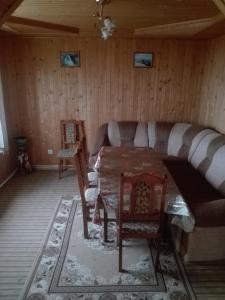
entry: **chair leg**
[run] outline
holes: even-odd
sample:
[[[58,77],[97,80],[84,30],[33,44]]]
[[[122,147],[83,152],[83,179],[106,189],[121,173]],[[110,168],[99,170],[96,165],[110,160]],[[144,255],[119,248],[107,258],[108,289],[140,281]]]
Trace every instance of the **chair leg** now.
[[[123,271],[122,266],[122,249],[123,245],[122,244],[122,240],[120,236],[119,238],[119,272],[122,272]]]
[[[159,270],[158,269],[159,259],[160,248],[161,240],[159,240],[161,239],[157,240],[156,245],[156,252],[155,267],[155,271]]]
[[[88,229],[88,220],[89,210],[88,213],[86,208],[84,208],[83,211],[83,225],[84,235],[84,239],[88,239],[89,238]]]
[[[63,160],[60,159],[58,164],[59,178],[60,180],[62,178],[63,166]]]

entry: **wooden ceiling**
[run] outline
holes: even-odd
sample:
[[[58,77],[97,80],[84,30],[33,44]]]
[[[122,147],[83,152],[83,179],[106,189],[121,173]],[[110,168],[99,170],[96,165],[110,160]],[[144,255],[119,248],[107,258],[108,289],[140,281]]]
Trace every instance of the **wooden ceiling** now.
[[[159,37],[168,38],[172,37],[179,38],[211,38],[225,34],[225,0],[111,0],[109,3],[104,5],[104,16],[109,16],[116,21],[117,29],[117,36],[121,33],[133,35],[139,37],[147,36],[156,38]],[[99,11],[100,7],[95,0],[29,0],[20,1],[6,0],[1,0],[0,9],[0,25],[3,25],[2,29],[9,31],[14,34],[31,35],[40,35],[69,34],[77,34],[81,35],[90,34],[98,34],[98,26],[96,26],[97,21],[93,14]],[[13,13],[13,17],[9,16]]]

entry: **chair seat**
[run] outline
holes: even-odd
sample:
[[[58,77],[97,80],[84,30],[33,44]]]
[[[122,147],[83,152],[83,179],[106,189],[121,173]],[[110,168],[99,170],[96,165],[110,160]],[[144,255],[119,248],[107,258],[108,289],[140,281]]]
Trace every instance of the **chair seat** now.
[[[85,191],[85,197],[87,204],[87,205],[91,206],[95,206],[96,200],[97,200],[99,191],[98,188],[92,187],[94,188],[87,188]]]
[[[152,222],[131,222],[127,223],[123,223],[123,227],[122,228],[124,233],[139,233],[137,232],[146,233],[157,233],[159,229],[159,224]]]
[[[73,158],[76,153],[76,150],[74,149],[62,149],[58,152],[57,157],[58,158],[62,158],[60,159],[67,158]]]
[[[88,175],[88,181],[93,185],[97,185],[98,183],[98,173],[93,171],[94,172],[89,172]]]

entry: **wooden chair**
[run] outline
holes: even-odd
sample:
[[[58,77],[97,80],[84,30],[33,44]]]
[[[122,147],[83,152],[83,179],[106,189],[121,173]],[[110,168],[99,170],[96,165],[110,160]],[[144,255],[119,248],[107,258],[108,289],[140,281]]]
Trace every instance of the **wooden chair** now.
[[[97,186],[90,186],[88,181],[87,180],[87,172],[85,176],[84,171],[82,168],[82,152],[81,148],[80,148],[77,153],[74,157],[75,164],[77,175],[80,193],[81,199],[82,208],[83,216],[83,220],[84,238],[87,239],[88,237],[88,222],[92,221],[91,213],[91,209],[95,210],[96,206],[96,203],[100,204],[102,203],[101,198],[99,194],[99,190]]]
[[[85,160],[88,166],[89,157],[89,154],[87,146],[87,140],[85,126],[85,122],[84,120],[80,120],[81,124],[82,138],[83,136],[81,146],[83,150],[84,154]]]
[[[156,251],[155,266],[155,270],[157,270],[159,259],[160,242],[163,231],[164,211],[165,197],[167,181],[167,176],[161,177],[150,173],[148,174],[143,174],[132,176],[121,175],[120,198],[118,216],[118,235],[119,257],[119,272],[122,272],[122,239],[146,239],[151,241],[155,241]]]
[[[65,165],[66,160],[73,159],[75,154],[77,150],[77,148],[80,148],[82,143],[83,137],[81,121],[73,120],[62,120],[60,121],[61,141],[61,148],[57,155],[57,157],[59,160],[58,166],[59,172],[59,178],[61,178],[62,174],[62,172],[66,170]]]
[[[97,185],[98,177],[98,173],[93,170],[89,168],[89,155],[87,147],[87,143],[85,127],[85,122],[82,120],[80,120],[81,124],[82,139],[81,142],[80,151],[81,149],[80,156],[80,160],[81,166],[84,176],[86,179],[87,184],[92,185]]]

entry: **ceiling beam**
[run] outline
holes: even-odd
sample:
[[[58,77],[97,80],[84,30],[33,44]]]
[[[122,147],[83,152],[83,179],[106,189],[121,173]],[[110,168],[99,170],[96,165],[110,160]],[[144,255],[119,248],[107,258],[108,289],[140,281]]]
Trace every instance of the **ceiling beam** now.
[[[202,29],[201,29],[194,34],[196,35],[208,29],[214,25],[215,25],[220,22],[224,20],[225,18],[225,16],[222,14],[220,13],[216,15],[217,16],[212,17],[210,22]]]
[[[174,30],[172,31],[181,30],[188,30],[186,35],[192,37],[190,36],[194,36],[199,33],[224,20],[225,18],[223,14],[220,13],[215,16],[211,18],[207,18],[191,20],[182,22],[159,25],[143,28],[135,29],[134,33],[136,34],[134,35],[150,35],[156,33],[164,34],[163,33],[163,31]]]
[[[170,29],[173,30],[184,28],[187,28],[192,29],[195,31],[198,26],[207,26],[209,23],[211,26],[211,18],[205,18],[201,19],[198,19],[180,22],[174,23],[165,24],[161,25],[157,25],[144,28],[139,28],[134,30],[135,35],[150,34],[155,31],[157,31],[157,32]]]
[[[10,26],[6,25],[8,24],[3,24],[1,28],[2,31],[10,32],[11,33],[18,34],[19,32],[15,29]]]
[[[42,28],[53,30],[56,31],[61,31],[71,33],[79,33],[79,28],[67,26],[46,22],[29,19],[12,16],[7,20],[7,23],[12,24],[23,25]]]
[[[212,0],[217,7],[224,16],[225,18],[225,2],[222,0]]]
[[[0,17],[0,27],[1,27],[13,13],[23,1],[24,0],[15,0],[11,5],[10,4],[8,8]]]

